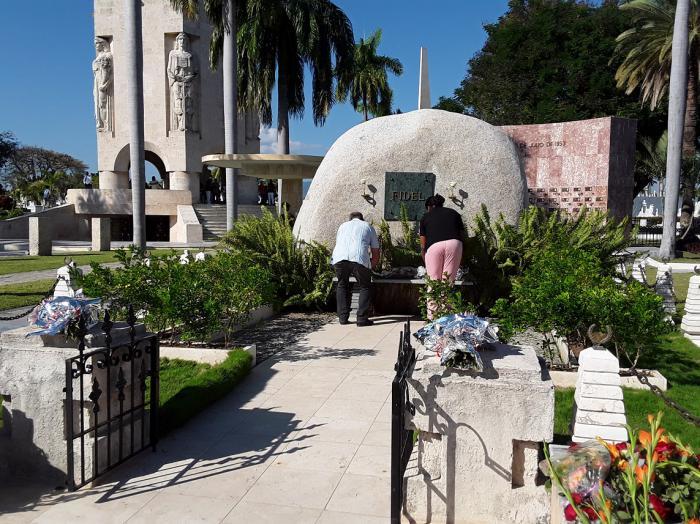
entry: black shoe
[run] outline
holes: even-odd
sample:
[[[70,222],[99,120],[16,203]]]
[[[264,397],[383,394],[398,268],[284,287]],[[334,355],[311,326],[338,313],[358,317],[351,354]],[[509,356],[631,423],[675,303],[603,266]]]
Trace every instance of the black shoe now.
[[[340,319],[339,322],[340,325],[348,325],[349,323],[349,321],[348,320],[344,320]]]
[[[363,327],[370,326],[374,325],[374,322],[371,320],[365,320],[367,321],[357,322],[357,326],[359,327]]]

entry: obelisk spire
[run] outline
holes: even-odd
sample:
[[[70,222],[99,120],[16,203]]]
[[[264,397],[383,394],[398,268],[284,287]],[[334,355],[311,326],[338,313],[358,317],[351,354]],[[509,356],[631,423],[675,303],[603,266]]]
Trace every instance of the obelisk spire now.
[[[428,62],[427,49],[421,46],[420,51],[420,69],[419,86],[418,109],[429,109],[432,107],[430,97],[430,89],[428,67]]]

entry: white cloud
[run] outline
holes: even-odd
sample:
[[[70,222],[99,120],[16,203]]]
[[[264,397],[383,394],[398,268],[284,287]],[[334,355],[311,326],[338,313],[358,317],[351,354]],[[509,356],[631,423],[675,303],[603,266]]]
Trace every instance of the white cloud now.
[[[260,130],[260,153],[267,154],[276,153],[277,143],[277,131],[275,128],[263,127]],[[290,140],[290,154],[302,154],[311,151],[316,151],[320,149],[326,149],[321,144],[308,144],[300,141]]]

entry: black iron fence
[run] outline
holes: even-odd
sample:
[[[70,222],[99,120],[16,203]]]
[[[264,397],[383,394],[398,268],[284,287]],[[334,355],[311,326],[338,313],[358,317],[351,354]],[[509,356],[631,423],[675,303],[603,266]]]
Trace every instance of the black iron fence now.
[[[415,415],[415,408],[409,400],[407,378],[411,375],[415,361],[415,350],[411,345],[410,322],[406,322],[404,329],[400,336],[397,361],[395,365],[396,374],[392,383],[392,409],[391,432],[391,520],[392,524],[398,524],[401,519],[401,510],[404,499],[404,475],[413,447],[413,431],[406,428],[406,419],[408,414]]]
[[[136,337],[134,310],[130,309],[127,322],[128,332],[124,343],[112,345],[112,330],[114,325],[107,311],[101,325],[105,342],[99,347],[86,350],[85,338],[87,334],[85,319],[81,318],[77,327],[78,355],[66,360],[66,376],[65,399],[68,488],[74,490],[84,486],[146,448],[155,448],[158,432],[159,374],[159,342],[156,335]]]
[[[645,218],[637,217],[632,217],[632,227],[635,228],[636,233],[632,240],[632,246],[641,247],[659,247],[660,245],[663,227],[663,217],[649,217]]]

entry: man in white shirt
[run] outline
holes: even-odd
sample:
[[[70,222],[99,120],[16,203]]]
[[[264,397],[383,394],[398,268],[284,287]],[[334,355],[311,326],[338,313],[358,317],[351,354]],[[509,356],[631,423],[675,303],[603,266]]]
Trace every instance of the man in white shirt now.
[[[93,187],[93,183],[92,176],[86,171],[84,176],[83,179],[84,188],[87,189],[92,189]]]
[[[373,227],[363,220],[363,214],[354,211],[350,216],[350,220],[340,225],[337,233],[336,242],[331,261],[334,266],[338,280],[337,291],[337,311],[340,324],[347,324],[350,310],[349,279],[351,275],[356,278],[360,294],[357,315],[357,326],[369,326],[373,324],[368,317],[370,302],[371,268],[375,267],[379,260],[379,243],[377,235]]]

